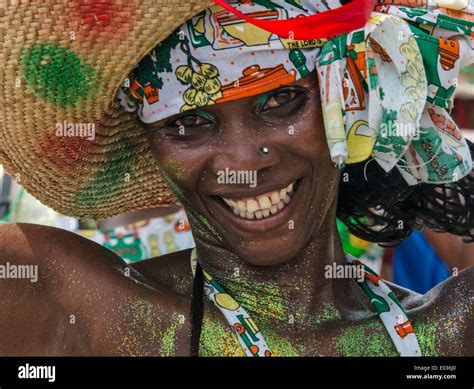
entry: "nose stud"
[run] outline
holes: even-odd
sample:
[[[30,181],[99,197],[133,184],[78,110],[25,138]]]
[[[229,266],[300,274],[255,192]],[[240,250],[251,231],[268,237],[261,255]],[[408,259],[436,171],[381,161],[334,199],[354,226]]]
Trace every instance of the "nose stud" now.
[[[269,152],[269,148],[267,147],[261,147],[260,150],[263,155],[267,155]]]

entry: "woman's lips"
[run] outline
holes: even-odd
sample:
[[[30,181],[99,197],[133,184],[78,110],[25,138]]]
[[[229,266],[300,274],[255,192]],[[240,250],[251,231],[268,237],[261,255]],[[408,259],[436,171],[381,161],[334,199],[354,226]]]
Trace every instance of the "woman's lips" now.
[[[255,197],[249,197],[237,199],[232,199],[224,197],[221,197],[224,202],[228,205],[235,215],[239,216],[242,218],[251,220],[256,219],[260,219],[269,217],[278,213],[288,204],[291,202],[291,197],[293,194],[293,190],[295,182],[293,182],[284,188],[265,193]]]
[[[287,186],[277,190],[272,191],[253,197],[235,198],[231,199],[226,197],[218,196],[214,202],[223,213],[232,219],[232,225],[244,231],[261,232],[266,232],[278,228],[283,225],[288,221],[301,197],[303,192],[302,183],[302,179],[298,179]],[[268,208],[268,202],[263,197],[267,197],[271,204],[270,208]],[[276,206],[277,211],[273,208],[274,213],[272,215],[272,207]],[[279,195],[277,203],[276,192]],[[245,204],[245,211],[241,210]],[[253,219],[250,217],[253,212]]]

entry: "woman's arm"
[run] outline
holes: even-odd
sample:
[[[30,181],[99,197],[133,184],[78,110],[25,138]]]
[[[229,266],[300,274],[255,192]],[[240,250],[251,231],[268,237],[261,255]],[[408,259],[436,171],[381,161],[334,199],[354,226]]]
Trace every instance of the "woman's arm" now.
[[[0,224],[0,264],[36,266],[37,272],[37,282],[26,279],[0,279],[0,292],[2,296],[0,307],[0,352],[4,355],[160,355],[175,354],[182,355],[188,353],[189,313],[189,301],[170,292],[156,283],[151,287],[117,256],[99,245],[75,234],[60,229],[29,224]]]

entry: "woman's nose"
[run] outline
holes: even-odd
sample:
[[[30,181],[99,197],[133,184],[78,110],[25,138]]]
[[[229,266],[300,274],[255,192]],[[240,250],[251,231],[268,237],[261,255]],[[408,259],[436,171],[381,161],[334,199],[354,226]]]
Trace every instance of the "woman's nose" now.
[[[244,140],[238,144],[234,144],[226,150],[222,150],[218,154],[214,156],[212,163],[212,171],[217,175],[226,170],[253,171],[259,172],[265,169],[276,165],[279,163],[281,155],[279,149],[276,145],[272,146],[269,142],[250,140]]]

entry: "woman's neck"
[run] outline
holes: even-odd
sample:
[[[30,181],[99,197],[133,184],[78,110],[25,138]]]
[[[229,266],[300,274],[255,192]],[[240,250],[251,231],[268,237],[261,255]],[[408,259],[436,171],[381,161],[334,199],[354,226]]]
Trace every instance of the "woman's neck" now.
[[[361,309],[364,305],[360,299],[361,292],[354,281],[346,279],[336,279],[328,278],[327,266],[342,265],[346,264],[334,218],[332,223],[324,223],[297,256],[283,265],[267,267],[251,265],[229,250],[196,235],[195,240],[201,264],[205,270],[223,286],[229,294],[245,308],[254,319],[261,323],[272,323],[286,329],[301,329],[314,327],[329,321],[338,320],[352,311]]]

